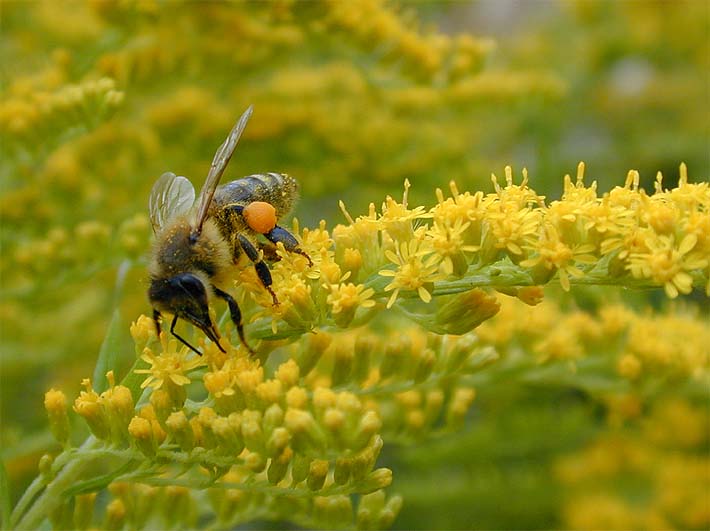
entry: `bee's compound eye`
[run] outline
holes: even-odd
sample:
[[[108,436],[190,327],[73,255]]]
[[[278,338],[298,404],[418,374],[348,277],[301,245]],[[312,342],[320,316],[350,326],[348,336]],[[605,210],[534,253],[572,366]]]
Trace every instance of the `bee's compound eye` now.
[[[276,225],[276,212],[274,207],[270,204],[266,202],[256,201],[245,206],[242,213],[249,227],[258,233],[265,234],[271,231]]]

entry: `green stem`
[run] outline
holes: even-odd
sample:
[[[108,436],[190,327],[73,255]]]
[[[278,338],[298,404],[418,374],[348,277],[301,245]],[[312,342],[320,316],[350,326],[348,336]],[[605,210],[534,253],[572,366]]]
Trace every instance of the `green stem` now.
[[[34,499],[42,488],[46,485],[45,479],[42,475],[38,475],[32,482],[25,491],[16,505],[12,513],[10,520],[10,529],[14,528],[18,520],[26,510],[27,505]]]
[[[66,464],[46,486],[45,490],[35,501],[23,516],[24,507],[17,506],[12,520],[17,521],[16,529],[37,529],[46,517],[64,501],[63,492],[68,489],[85,470],[87,466],[96,458],[92,454],[83,455],[79,450],[75,455],[75,459]],[[101,443],[93,437],[89,437],[84,443],[80,450],[91,450],[97,448]],[[33,494],[28,500],[34,498]]]

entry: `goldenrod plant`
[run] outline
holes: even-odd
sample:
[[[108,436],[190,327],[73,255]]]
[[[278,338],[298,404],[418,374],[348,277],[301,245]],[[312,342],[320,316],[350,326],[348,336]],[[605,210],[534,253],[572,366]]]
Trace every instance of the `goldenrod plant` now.
[[[462,20],[495,22],[490,2],[401,6],[381,0],[237,3],[140,1],[3,2],[3,77],[0,107],[2,207],[2,456],[0,502],[2,529],[214,529],[290,527],[313,529],[493,529],[708,528],[710,397],[710,188],[698,69],[708,66],[701,3],[550,2],[542,22],[503,39],[457,30]],[[229,286],[242,311],[249,353],[222,304],[210,308],[222,336],[219,346],[186,323],[176,327],[200,355],[150,318],[146,264],[152,240],[146,202],[154,180],[166,170],[188,175],[196,185],[238,113],[251,103],[255,110],[223,181],[270,170],[290,173],[302,186],[296,215],[284,220],[305,254],[290,253],[279,243],[269,264],[277,305],[246,258]],[[569,53],[585,58],[572,69]]]

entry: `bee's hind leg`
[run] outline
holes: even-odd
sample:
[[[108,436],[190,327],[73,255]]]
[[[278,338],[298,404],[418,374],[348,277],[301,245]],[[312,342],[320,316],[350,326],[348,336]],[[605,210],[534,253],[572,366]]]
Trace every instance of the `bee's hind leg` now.
[[[246,341],[242,319],[241,311],[235,299],[228,293],[219,289],[212,285],[215,294],[226,301],[229,308],[231,319],[237,329],[240,340],[245,347],[251,354],[255,354]]]
[[[308,260],[309,266],[313,265],[312,261],[308,254],[301,250],[295,237],[287,230],[277,225],[273,229],[264,235],[268,240],[275,244],[281,242],[287,251],[302,255]]]
[[[270,271],[266,263],[262,260],[262,256],[252,242],[242,235],[238,233],[237,239],[241,247],[247,256],[254,264],[255,269],[260,280],[266,289],[268,290],[272,297],[274,305],[278,305],[278,300],[275,293],[271,287],[272,283],[273,283]]]

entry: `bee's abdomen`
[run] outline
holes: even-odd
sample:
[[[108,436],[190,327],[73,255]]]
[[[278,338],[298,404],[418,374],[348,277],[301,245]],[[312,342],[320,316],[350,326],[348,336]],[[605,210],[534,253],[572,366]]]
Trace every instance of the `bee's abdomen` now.
[[[250,175],[227,183],[217,188],[214,198],[214,204],[218,208],[231,204],[239,204],[244,205],[256,201],[261,201],[269,203],[275,207],[277,219],[289,213],[298,198],[298,185],[295,179],[285,174],[270,172],[272,173]]]

